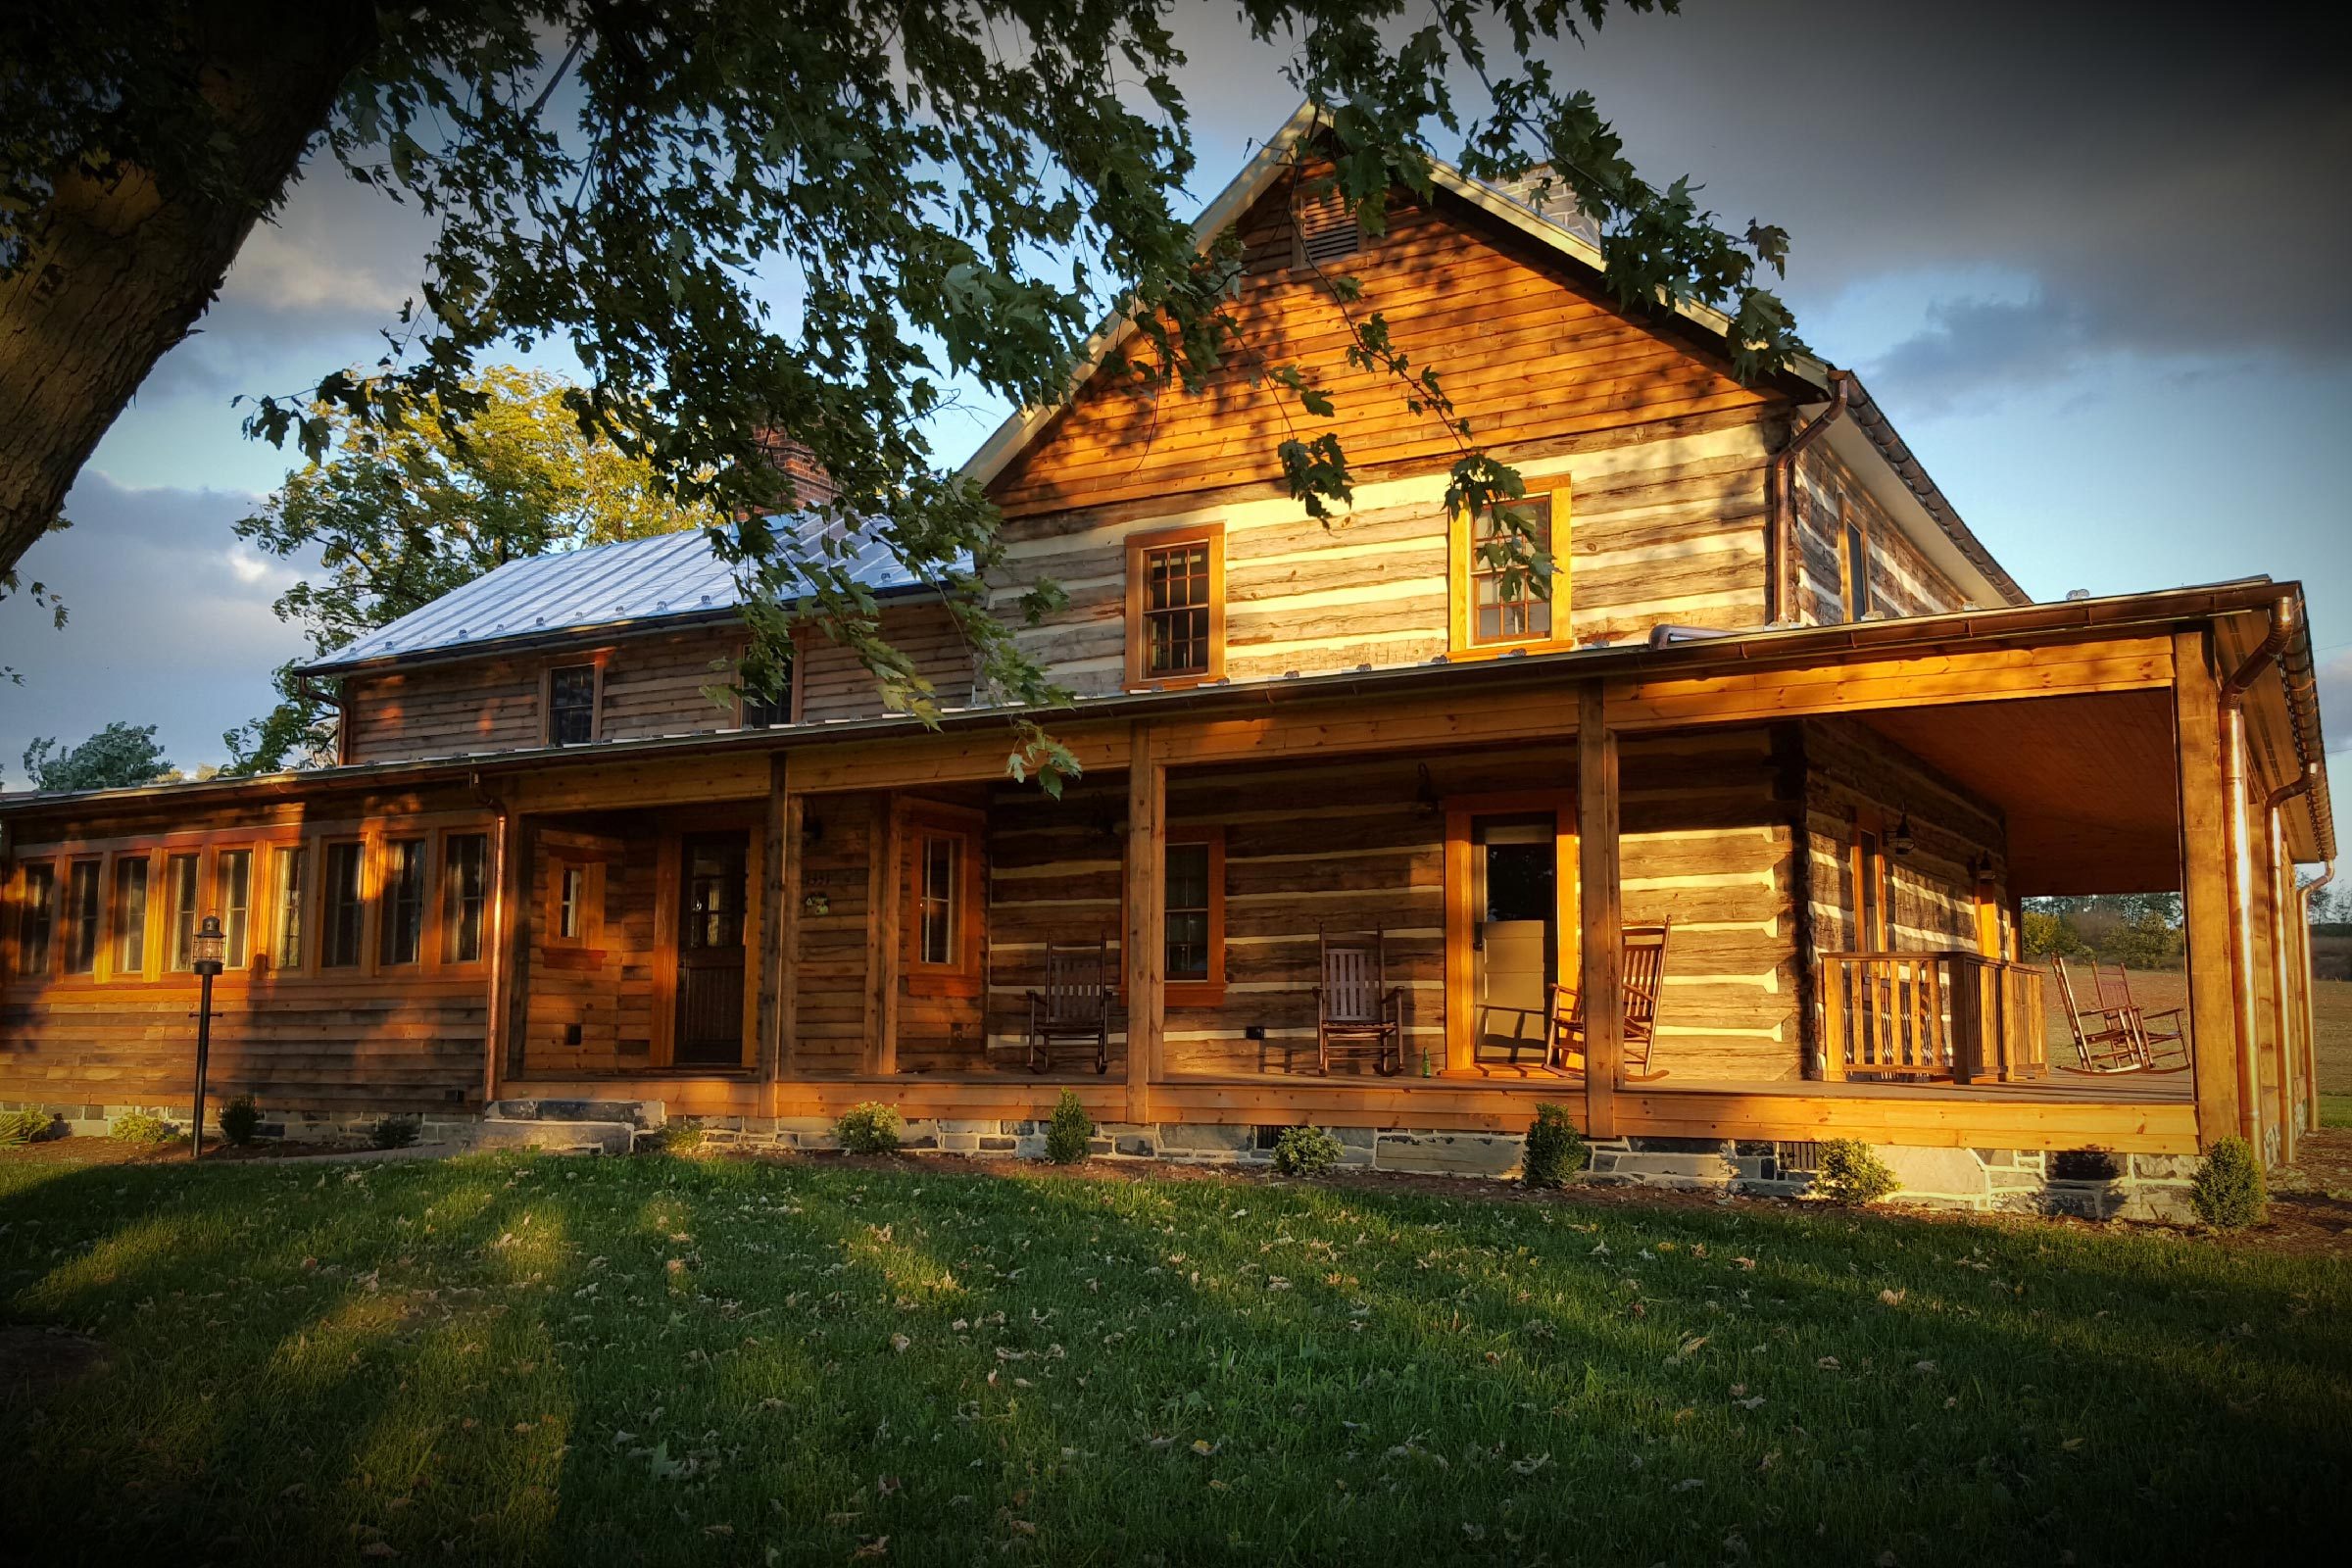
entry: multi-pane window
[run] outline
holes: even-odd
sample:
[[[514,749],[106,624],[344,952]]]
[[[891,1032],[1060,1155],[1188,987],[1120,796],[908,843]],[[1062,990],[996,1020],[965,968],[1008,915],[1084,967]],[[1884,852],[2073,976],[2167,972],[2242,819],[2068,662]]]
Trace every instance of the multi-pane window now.
[[[1510,511],[1523,527],[1513,530],[1494,512],[1471,518],[1468,580],[1469,636],[1474,645],[1551,639],[1554,608],[1548,595],[1547,563],[1551,552],[1551,515],[1548,496],[1512,504]]]
[[[445,842],[443,930],[444,961],[472,962],[483,956],[487,904],[489,852],[487,835],[478,833],[452,834]]]
[[[249,951],[252,881],[252,851],[248,849],[220,850],[215,857],[215,908],[220,919],[224,942],[223,966],[231,970],[245,968]]]
[[[56,869],[52,862],[25,863],[22,872],[18,942],[18,963],[20,972],[28,975],[46,974],[50,968],[56,894]]]
[[[1840,550],[1841,590],[1848,620],[1860,620],[1872,611],[1869,575],[1869,555],[1866,533],[1859,524],[1849,521],[1844,524]]]
[[[69,869],[65,966],[67,974],[85,975],[95,972],[100,941],[101,917],[101,862],[96,859],[74,860]]]
[[[189,971],[193,964],[193,945],[197,929],[199,893],[199,856],[191,853],[172,855],[167,861],[167,915],[169,938],[169,967],[175,972]]]
[[[305,931],[304,921],[308,883],[308,851],[306,846],[295,845],[278,848],[275,857],[273,961],[281,971],[300,968]]]
[[[319,959],[321,967],[348,967],[358,965],[362,959],[364,845],[355,841],[328,843],[324,848],[323,916]]]
[[[956,835],[926,835],[920,840],[919,880],[917,891],[917,957],[921,963],[946,966],[957,963],[962,839]]]
[[[119,977],[137,977],[145,974],[151,860],[143,857],[119,859],[116,865],[114,910],[114,972]]]
[[[1206,674],[1209,664],[1209,613],[1210,574],[1207,542],[1200,541],[1145,551],[1145,673],[1149,679]]]
[[[788,682],[771,697],[744,687],[741,696],[741,725],[745,728],[761,728],[781,726],[791,722],[791,702]]]
[[[379,962],[386,967],[417,963],[421,956],[425,906],[425,846],[422,840],[391,840],[384,845],[384,864],[379,920]]]
[[[1207,981],[1210,977],[1211,855],[1208,843],[1171,843],[1167,848],[1164,893],[1165,916],[1166,978],[1170,981]]]
[[[557,938],[567,943],[585,941],[588,906],[588,869],[584,864],[565,862],[559,864]]]
[[[555,667],[549,672],[548,695],[547,738],[550,744],[561,746],[587,744],[595,739],[595,727],[598,669],[593,663]]]

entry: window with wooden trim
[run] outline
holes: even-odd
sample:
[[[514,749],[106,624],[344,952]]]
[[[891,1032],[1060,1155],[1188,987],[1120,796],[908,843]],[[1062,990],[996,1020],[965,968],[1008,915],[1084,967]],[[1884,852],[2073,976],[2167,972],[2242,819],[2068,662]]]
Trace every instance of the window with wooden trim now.
[[[271,951],[275,967],[282,971],[300,969],[302,961],[309,881],[309,854],[307,846],[297,844],[279,847],[275,852],[273,864]]]
[[[489,837],[481,832],[452,833],[444,839],[442,869],[443,899],[443,962],[466,963],[481,960],[485,951],[489,867]]]
[[[1128,546],[1127,615],[1129,682],[1132,686],[1189,685],[1218,680],[1224,673],[1225,604],[1224,538],[1222,526],[1155,531],[1129,537]]]
[[[1171,828],[1165,853],[1163,890],[1165,1004],[1170,1005],[1214,1005],[1222,1001],[1226,977],[1225,947],[1225,848],[1223,827]]]
[[[905,892],[906,960],[910,994],[933,996],[977,996],[981,954],[982,849],[979,818],[937,808],[911,813],[902,822]]]
[[[252,850],[243,848],[217,850],[214,864],[214,908],[220,920],[224,942],[223,964],[228,971],[246,968],[249,957],[252,894]]]
[[[545,942],[549,947],[586,950],[596,948],[602,939],[604,888],[604,867],[601,861],[577,855],[556,857],[552,861],[546,890]]]
[[[333,841],[323,845],[322,914],[318,961],[321,968],[353,967],[362,963],[365,911],[365,845],[358,841]]]
[[[546,689],[546,742],[552,746],[587,745],[597,738],[598,702],[601,671],[599,664],[591,662],[550,667]]]
[[[168,965],[172,972],[189,972],[193,963],[193,947],[199,916],[199,856],[193,852],[169,855],[166,864]]]
[[[398,839],[384,843],[379,914],[378,961],[383,968],[416,964],[422,958],[426,904],[425,842],[420,839]]]
[[[739,687],[739,727],[749,729],[784,726],[792,722],[792,676],[788,669],[780,678],[773,696],[747,687]]]
[[[1841,497],[1838,512],[1840,534],[1838,544],[1840,601],[1846,621],[1862,620],[1873,609],[1869,580],[1870,555],[1867,533],[1861,522],[1853,518],[1847,503]]]
[[[102,863],[98,858],[76,859],[69,865],[66,915],[65,972],[70,975],[90,975],[96,972],[101,931],[101,881]]]
[[[117,858],[112,911],[113,929],[113,971],[116,978],[143,978],[146,970],[149,914],[150,858],[143,855]]]
[[[30,976],[46,975],[50,971],[57,889],[55,862],[43,860],[24,863],[20,872],[17,943],[17,967],[20,974]]]
[[[1566,568],[1567,491],[1561,487],[1511,504],[1510,513],[1521,526],[1514,528],[1499,515],[1457,514],[1451,527],[1452,585],[1451,643],[1456,652],[1569,647]]]

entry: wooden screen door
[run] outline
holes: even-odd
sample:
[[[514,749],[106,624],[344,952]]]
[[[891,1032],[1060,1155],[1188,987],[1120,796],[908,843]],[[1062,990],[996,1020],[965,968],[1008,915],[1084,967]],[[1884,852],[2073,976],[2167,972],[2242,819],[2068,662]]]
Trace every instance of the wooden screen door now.
[[[682,1065],[740,1066],[743,1060],[747,835],[742,832],[688,835],[680,841],[680,891],[675,1062]]]
[[[1472,943],[1477,1046],[1516,1054],[1525,1048],[1541,1056],[1547,1041],[1549,987],[1556,981],[1557,916],[1555,823],[1550,815],[1477,817],[1473,823],[1472,902],[1477,923]]]

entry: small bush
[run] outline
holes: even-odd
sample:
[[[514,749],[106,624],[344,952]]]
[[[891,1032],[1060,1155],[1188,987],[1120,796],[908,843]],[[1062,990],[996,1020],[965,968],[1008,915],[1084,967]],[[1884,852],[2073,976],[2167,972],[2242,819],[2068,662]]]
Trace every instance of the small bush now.
[[[896,1152],[900,1146],[901,1116],[893,1105],[870,1102],[858,1104],[841,1116],[835,1124],[835,1136],[842,1150],[853,1153],[884,1154]]]
[[[399,1116],[386,1116],[374,1121],[369,1132],[370,1146],[377,1150],[392,1150],[410,1148],[417,1142],[420,1132],[420,1122],[415,1118]]]
[[[223,1137],[231,1144],[240,1147],[252,1146],[259,1134],[262,1114],[252,1095],[240,1095],[229,1100],[222,1107],[219,1116],[219,1126]]]
[[[708,1134],[702,1122],[695,1119],[685,1119],[667,1123],[662,1133],[660,1146],[664,1152],[691,1157],[707,1152],[709,1148]]]
[[[141,1112],[133,1112],[114,1119],[111,1135],[118,1140],[140,1148],[155,1148],[171,1142],[178,1135],[173,1125],[163,1118]]]
[[[1592,1160],[1589,1145],[1573,1126],[1565,1107],[1553,1102],[1539,1103],[1536,1117],[1526,1136],[1523,1158],[1522,1183],[1530,1188],[1553,1188],[1563,1185],[1568,1177],[1587,1168]]]
[[[1058,1164],[1075,1163],[1085,1158],[1095,1126],[1075,1091],[1064,1089],[1059,1095],[1049,1121],[1046,1137],[1046,1152],[1048,1159]]]
[[[2198,1216],[2216,1229],[2235,1229],[2262,1222],[2267,1211],[2267,1192],[2261,1164],[2244,1139],[2231,1135],[2219,1140],[2202,1160],[2192,1181],[2191,1201]]]
[[[1898,1190],[1901,1182],[1868,1143],[1850,1138],[1822,1141],[1813,1189],[1829,1200],[1855,1206],[1866,1205]]]
[[[2113,1154],[2107,1151],[2094,1147],[2057,1152],[2050,1158],[2050,1175],[2054,1180],[2089,1182],[2115,1180],[2121,1175],[2121,1170]]]
[[[31,1143],[45,1136],[53,1124],[52,1114],[44,1109],[26,1108],[0,1113],[0,1147],[12,1147]]]
[[[1286,1129],[1278,1136],[1273,1154],[1273,1164],[1279,1173],[1294,1176],[1310,1176],[1324,1173],[1338,1166],[1343,1156],[1343,1146],[1334,1134],[1323,1128],[1299,1126]]]

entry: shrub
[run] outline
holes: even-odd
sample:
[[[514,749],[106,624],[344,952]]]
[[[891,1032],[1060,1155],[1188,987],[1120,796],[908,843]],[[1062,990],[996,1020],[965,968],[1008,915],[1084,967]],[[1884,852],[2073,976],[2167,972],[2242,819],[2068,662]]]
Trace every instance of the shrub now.
[[[1551,1188],[1563,1185],[1569,1176],[1586,1169],[1592,1158],[1588,1143],[1573,1126],[1565,1107],[1554,1102],[1538,1103],[1536,1118],[1526,1135],[1522,1174],[1523,1185],[1533,1188]]]
[[[116,1118],[112,1126],[112,1136],[118,1140],[140,1148],[156,1148],[172,1141],[176,1135],[176,1129],[165,1119],[142,1112],[132,1112]]]
[[[12,1147],[31,1143],[45,1136],[53,1125],[53,1116],[48,1110],[25,1108],[0,1113],[0,1147]]]
[[[883,1154],[896,1152],[900,1145],[901,1116],[893,1105],[869,1102],[855,1106],[836,1121],[834,1132],[842,1150],[853,1153]]]
[[[695,1119],[684,1119],[666,1124],[662,1133],[660,1147],[665,1152],[685,1156],[695,1156],[708,1152],[709,1140],[703,1123]]]
[[[1325,1129],[1306,1126],[1286,1128],[1278,1137],[1273,1153],[1273,1164],[1279,1173],[1294,1176],[1311,1176],[1328,1172],[1340,1163],[1344,1148],[1335,1135]]]
[[[377,1119],[370,1128],[369,1139],[371,1147],[378,1150],[392,1150],[410,1148],[417,1142],[420,1132],[420,1122],[415,1118],[389,1115]]]
[[[2244,1139],[2230,1135],[2218,1141],[2200,1163],[2192,1182],[2191,1202],[2200,1218],[2217,1229],[2235,1229],[2263,1221],[2267,1207],[2267,1193],[2261,1164]]]
[[[1823,1140],[1814,1180],[1814,1191],[1832,1201],[1857,1206],[1865,1205],[1899,1190],[1900,1181],[1868,1143],[1853,1139]]]
[[[239,1147],[249,1147],[258,1137],[262,1119],[259,1107],[251,1095],[240,1095],[229,1100],[222,1107],[219,1116],[220,1129],[226,1142]]]
[[[2113,1154],[2107,1151],[2094,1147],[2057,1152],[2050,1158],[2050,1175],[2054,1180],[2090,1182],[2114,1180],[2120,1176],[2121,1170]]]
[[[1075,1163],[1085,1158],[1095,1126],[1078,1096],[1072,1090],[1064,1089],[1059,1096],[1049,1120],[1046,1138],[1046,1152],[1049,1159],[1057,1164]]]

